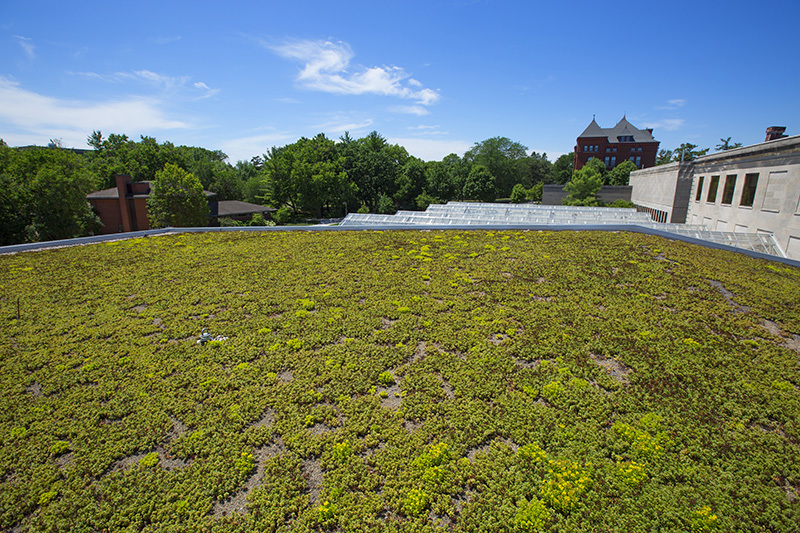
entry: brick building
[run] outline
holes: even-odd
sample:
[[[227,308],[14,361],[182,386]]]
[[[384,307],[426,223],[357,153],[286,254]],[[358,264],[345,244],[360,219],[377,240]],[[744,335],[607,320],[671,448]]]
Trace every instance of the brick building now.
[[[106,234],[135,231],[150,229],[148,217],[147,203],[151,190],[151,181],[134,182],[130,176],[119,174],[116,178],[116,187],[94,192],[87,196],[89,203],[98,214],[103,225],[101,234]],[[204,191],[209,204],[209,226],[217,226],[219,217],[228,217],[237,220],[249,220],[253,214],[260,213],[268,220],[276,209],[269,207],[238,201],[218,201],[214,192]]]
[[[598,159],[604,162],[607,168],[611,169],[626,160],[633,162],[639,170],[654,166],[660,142],[653,138],[652,128],[639,129],[634,126],[624,117],[612,128],[601,128],[593,118],[590,124],[577,139],[577,143],[574,149],[574,170],[580,169],[592,158]]]

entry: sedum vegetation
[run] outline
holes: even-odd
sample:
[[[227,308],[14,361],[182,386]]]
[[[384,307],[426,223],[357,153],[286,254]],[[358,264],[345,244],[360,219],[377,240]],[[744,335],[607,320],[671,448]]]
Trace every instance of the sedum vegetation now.
[[[146,238],[0,257],[0,387],[0,529],[22,531],[414,531],[502,532],[797,531],[800,520],[800,397],[798,373],[800,269],[645,235],[577,232],[396,232],[288,232],[189,234]],[[197,344],[202,328],[221,340]]]

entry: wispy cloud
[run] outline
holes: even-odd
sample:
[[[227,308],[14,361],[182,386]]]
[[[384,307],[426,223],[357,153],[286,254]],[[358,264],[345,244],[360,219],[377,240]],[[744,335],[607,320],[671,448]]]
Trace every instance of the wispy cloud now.
[[[121,73],[120,76],[143,81],[167,89],[171,89],[182,86],[188,82],[190,78],[189,76],[179,76],[179,77],[163,75],[149,70],[138,70],[131,73]]]
[[[340,134],[346,132],[352,133],[365,130],[371,126],[374,121],[369,118],[356,118],[348,116],[344,114],[334,114],[324,122],[312,126],[313,130],[324,132],[330,134]]]
[[[409,130],[415,135],[445,135],[449,133],[441,130],[439,125],[419,125],[417,126],[413,126],[406,128]]]
[[[663,120],[652,122],[645,122],[645,127],[656,129],[663,129],[669,131],[674,131],[680,129],[684,124],[684,119],[661,119]]]
[[[15,35],[14,38],[17,39],[18,44],[19,44],[28,60],[34,60],[36,56],[35,51],[35,47],[32,43],[32,39],[26,37]]]
[[[70,74],[111,83],[140,82],[161,89],[168,91],[175,91],[187,86],[191,79],[191,76],[171,76],[158,73],[145,69],[126,72],[117,72],[109,74],[102,74],[94,72],[70,72]],[[205,82],[195,82],[191,85],[196,91],[201,91],[201,95],[194,97],[197,99],[203,99],[211,97],[219,93],[221,89],[209,87]]]
[[[164,36],[152,39],[152,42],[159,45],[163,45],[172,43],[181,40],[182,36],[178,35],[172,36]]]
[[[217,94],[220,92],[220,89],[212,89],[206,84],[202,82],[197,82],[193,84],[196,89],[203,91],[203,94],[198,98],[201,99],[208,98]]]
[[[667,101],[667,105],[661,106],[657,106],[656,109],[665,110],[675,110],[683,107],[686,103],[686,99],[679,98],[677,99],[672,99]]]
[[[368,67],[350,67],[354,54],[350,46],[343,42],[300,40],[276,46],[260,42],[266,47],[282,57],[300,62],[303,66],[297,77],[299,84],[306,88],[330,93],[351,95],[376,94],[406,99],[415,100],[417,106],[428,106],[438,101],[440,97],[439,92],[423,87],[421,82],[412,78],[402,68],[394,66]]]
[[[0,75],[0,123],[7,132],[7,141],[16,137],[39,138],[41,142],[58,136],[74,146],[84,146],[86,137],[93,130],[125,132],[183,129],[191,127],[187,122],[168,118],[161,109],[161,101],[152,98],[134,97],[103,101],[87,101],[59,99],[23,89],[20,84]]]
[[[422,105],[411,105],[407,106],[391,106],[388,108],[390,111],[402,114],[411,114],[419,116],[424,116],[429,114],[430,112],[427,108]]]

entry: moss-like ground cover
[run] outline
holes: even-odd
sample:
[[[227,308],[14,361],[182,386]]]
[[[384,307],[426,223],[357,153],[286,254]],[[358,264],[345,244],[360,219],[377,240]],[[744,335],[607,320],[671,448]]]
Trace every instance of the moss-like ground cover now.
[[[800,269],[639,234],[560,232],[402,232],[194,234],[148,238],[0,257],[0,528],[21,531],[625,531],[797,531],[800,524],[800,398],[798,370]],[[228,339],[200,345],[195,343],[202,328]]]

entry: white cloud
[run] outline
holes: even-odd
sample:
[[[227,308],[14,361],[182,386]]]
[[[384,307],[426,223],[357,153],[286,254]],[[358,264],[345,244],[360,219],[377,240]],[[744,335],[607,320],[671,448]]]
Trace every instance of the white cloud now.
[[[283,132],[274,132],[265,133],[223,141],[220,148],[224,153],[228,155],[228,161],[235,164],[238,161],[248,161],[253,157],[264,154],[273,146],[281,146],[296,141],[296,136]]]
[[[365,130],[373,125],[373,120],[369,118],[360,118],[349,116],[343,113],[337,113],[329,115],[325,122],[310,126],[317,132],[323,132],[327,134],[340,134],[346,131],[352,133]]]
[[[182,129],[191,127],[185,122],[167,118],[160,108],[161,102],[153,98],[133,97],[118,100],[96,101],[64,100],[47,96],[23,89],[18,83],[0,76],[0,129],[4,130],[5,141],[11,144],[19,144],[18,139],[40,139],[36,143],[46,142],[49,138],[63,138],[67,145],[84,146],[87,135],[94,130],[125,132]]]
[[[645,122],[645,127],[656,129],[663,129],[669,131],[674,131],[679,129],[683,126],[685,121],[682,119],[664,119],[659,121],[653,122]]]
[[[418,126],[411,126],[407,128],[409,130],[413,132],[417,135],[444,135],[449,133],[447,132],[441,131],[439,125],[420,125]]]
[[[136,70],[132,74],[124,73],[119,73],[123,78],[127,77],[147,82],[157,86],[160,86],[169,89],[183,85],[191,79],[187,76],[173,77],[160,74],[147,70]]]
[[[128,72],[118,72],[110,74],[102,74],[94,72],[68,72],[71,74],[93,79],[99,80],[110,83],[118,83],[130,81],[137,81],[168,90],[184,87],[191,78],[190,76],[170,76],[161,74],[145,69]],[[200,88],[196,82],[193,86]],[[201,86],[205,86],[203,82],[199,82]]]
[[[405,114],[413,114],[419,116],[424,116],[429,114],[430,112],[427,108],[421,105],[412,105],[408,106],[390,106],[389,110],[393,112]]]
[[[671,99],[667,101],[667,105],[663,106],[657,106],[656,109],[665,110],[673,110],[681,108],[687,103],[686,99],[677,98],[679,99]]]
[[[204,92],[205,93],[198,98],[202,98],[201,99],[210,97],[215,95],[219,93],[221,89],[212,89],[206,84],[202,82],[193,83],[194,87]]]
[[[15,35],[14,37],[17,39],[18,43],[23,50],[28,60],[33,60],[36,56],[35,51],[35,47],[32,43],[32,39],[21,36]]]
[[[359,67],[350,73],[350,63],[355,55],[348,44],[341,42],[303,40],[291,42],[280,46],[264,45],[281,56],[304,64],[296,80],[306,88],[330,93],[351,95],[376,94],[414,100],[420,105],[426,106],[435,103],[440,97],[439,92],[424,88],[419,81],[411,78],[402,68],[393,66],[373,67]]]
[[[426,161],[439,161],[451,153],[455,153],[461,156],[474,145],[473,143],[457,140],[435,140],[410,137],[412,138],[389,138],[388,141],[393,144],[397,144],[404,147],[412,155]]]

